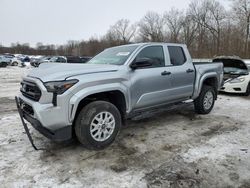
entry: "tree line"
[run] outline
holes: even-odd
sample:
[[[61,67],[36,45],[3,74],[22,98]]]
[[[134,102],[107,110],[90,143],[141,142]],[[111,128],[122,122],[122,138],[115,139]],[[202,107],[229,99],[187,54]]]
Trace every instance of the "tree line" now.
[[[220,55],[236,55],[245,58],[250,58],[250,0],[231,0],[231,7],[228,11],[218,0],[192,0],[186,10],[181,10],[174,8],[162,14],[153,11],[147,12],[137,23],[132,23],[127,19],[118,20],[114,25],[111,25],[106,34],[101,37],[93,37],[88,40],[78,41],[69,41],[63,45],[45,45],[38,42],[35,48],[30,47],[28,43],[24,44],[15,43],[8,47],[0,46],[0,53],[8,52],[13,53],[49,55],[70,55],[93,56],[108,47],[125,44],[140,42],[158,42],[185,43],[189,49],[193,57],[198,58],[209,58]]]

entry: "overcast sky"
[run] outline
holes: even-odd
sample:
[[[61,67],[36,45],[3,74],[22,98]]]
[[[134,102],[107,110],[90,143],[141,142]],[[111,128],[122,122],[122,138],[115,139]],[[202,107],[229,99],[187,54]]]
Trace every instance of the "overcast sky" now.
[[[126,18],[134,22],[139,21],[147,11],[154,11],[161,13],[174,7],[183,10],[187,8],[190,0],[0,0],[0,44],[8,46],[12,43],[18,42],[21,43],[28,43],[32,46],[35,46],[37,42],[41,42],[45,44],[63,44],[70,40],[86,40],[93,36],[99,37],[105,34],[111,25],[121,18]],[[219,0],[228,6],[227,0]]]

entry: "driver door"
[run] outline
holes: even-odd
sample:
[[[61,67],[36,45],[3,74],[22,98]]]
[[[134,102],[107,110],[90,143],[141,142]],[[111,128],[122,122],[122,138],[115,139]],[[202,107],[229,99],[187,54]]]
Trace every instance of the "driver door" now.
[[[170,76],[165,69],[165,57],[164,53],[163,46],[159,45],[149,46],[142,49],[138,54],[135,60],[140,59],[151,59],[153,63],[150,67],[139,68],[131,71],[130,75],[131,85],[131,96],[132,108],[136,110],[150,107],[160,105],[158,104],[167,103],[168,99],[169,90],[171,89],[171,83]]]

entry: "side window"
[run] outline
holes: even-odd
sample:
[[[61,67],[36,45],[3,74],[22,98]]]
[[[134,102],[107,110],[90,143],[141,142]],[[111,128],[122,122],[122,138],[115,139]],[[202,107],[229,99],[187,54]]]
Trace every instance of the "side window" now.
[[[60,57],[59,56],[57,62],[63,63],[67,62],[66,61],[64,58]]]
[[[164,53],[163,48],[162,46],[150,46],[145,48],[137,55],[136,59],[147,58],[151,59],[153,63],[152,69],[154,67],[164,67],[165,65]]]
[[[168,49],[170,57],[171,64],[175,66],[183,65],[186,61],[186,57],[182,48],[183,47],[173,46],[169,46]]]

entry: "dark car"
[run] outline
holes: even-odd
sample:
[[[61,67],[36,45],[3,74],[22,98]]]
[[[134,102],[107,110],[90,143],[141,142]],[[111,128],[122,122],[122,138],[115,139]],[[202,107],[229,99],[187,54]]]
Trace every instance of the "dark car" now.
[[[82,56],[84,57],[74,56],[66,56],[67,62],[68,63],[84,63],[88,62],[91,58],[92,57]]]
[[[55,56],[51,58],[49,62],[65,63],[85,63],[91,59],[91,57],[83,56],[84,57],[76,56]]]
[[[67,61],[66,57],[62,56],[55,56],[51,57],[51,59],[49,61],[49,62],[54,63],[66,63]]]
[[[89,61],[91,58],[92,60],[92,57],[84,56],[85,57],[80,57],[81,61],[81,63],[85,63]]]

